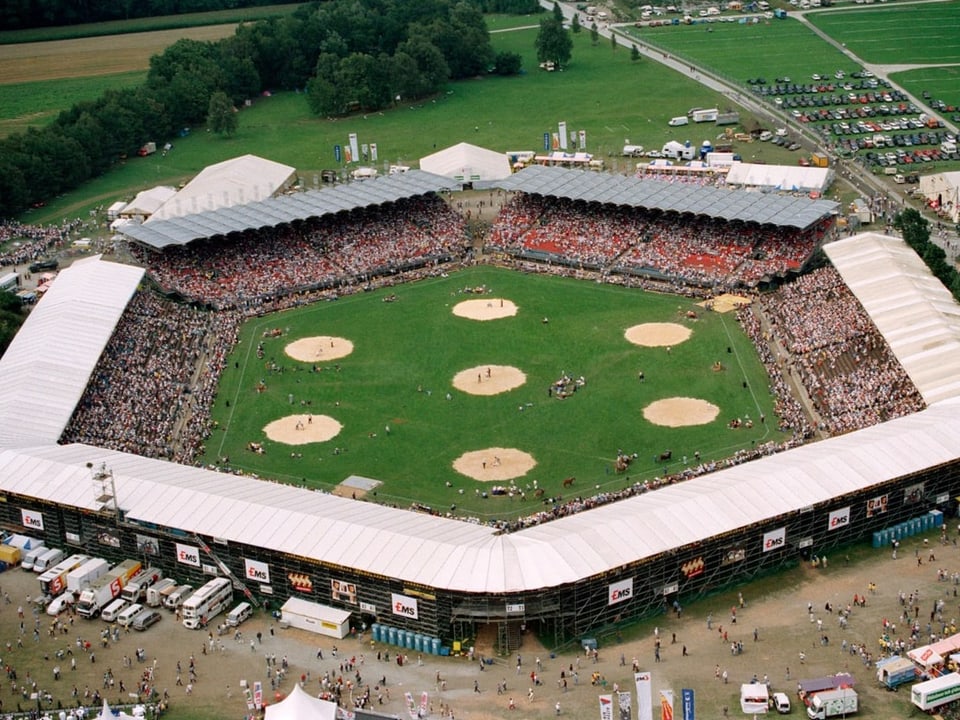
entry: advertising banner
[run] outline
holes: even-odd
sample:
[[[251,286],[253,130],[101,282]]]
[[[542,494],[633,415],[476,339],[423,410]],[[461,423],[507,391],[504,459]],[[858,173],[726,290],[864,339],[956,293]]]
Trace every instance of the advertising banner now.
[[[635,680],[637,696],[638,716],[638,720],[652,720],[652,700],[651,673],[647,672],[637,672],[635,675]]]
[[[850,506],[833,511],[829,514],[827,531],[832,531],[845,526],[849,525],[850,519]]]
[[[763,542],[762,551],[765,552],[781,549],[785,546],[785,540],[786,528],[784,527],[768,532],[763,535]]]
[[[43,513],[25,509],[21,509],[22,524],[25,527],[32,530],[37,530],[44,531]]]
[[[391,593],[391,610],[393,614],[413,619],[419,619],[417,599],[412,597],[396,593]]]
[[[685,688],[682,691],[682,698],[683,720],[695,720],[695,694],[693,689]]]
[[[200,567],[200,562],[199,547],[176,543],[175,547],[177,556],[177,562],[195,567]]]
[[[566,150],[568,146],[568,139],[567,124],[564,120],[558,123],[558,133],[559,137],[560,149]]]
[[[633,578],[629,578],[625,580],[610,584],[608,588],[608,605],[612,605],[629,600],[633,595]]]
[[[661,720],[673,720],[674,714],[674,700],[673,691],[668,689],[660,690]]]
[[[600,720],[613,720],[613,702],[612,695],[600,695],[599,698]]]
[[[270,573],[268,564],[254,560],[245,558],[245,575],[247,579],[262,584],[270,584]]]

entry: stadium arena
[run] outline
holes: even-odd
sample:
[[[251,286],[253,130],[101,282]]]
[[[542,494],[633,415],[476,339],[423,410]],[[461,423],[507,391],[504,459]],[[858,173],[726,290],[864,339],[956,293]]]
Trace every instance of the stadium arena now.
[[[491,255],[510,266],[704,297],[797,276],[742,310],[739,318],[771,371],[771,384],[800,387],[801,403],[783,386],[781,412],[794,440],[691,470],[613,498],[582,498],[578,506],[510,528],[378,505],[197,466],[220,371],[243,318],[363,289],[454,270],[471,256],[465,228],[445,179],[419,172],[146,223],[126,231],[143,268],[89,257],[62,272],[0,361],[3,374],[0,473],[2,526],[112,559],[140,556],[196,585],[204,576],[226,574],[250,599],[273,608],[295,595],[353,613],[352,622],[389,626],[448,645],[456,638],[481,637],[506,653],[516,648],[523,625],[558,643],[611,629],[634,618],[671,609],[714,590],[869,536],[873,532],[936,511],[952,515],[960,492],[957,406],[960,389],[958,306],[912,251],[898,238],[867,233],[831,242],[833,202],[616,178],[550,168],[531,168],[503,182],[504,200],[486,243]],[[122,355],[144,370],[137,378],[116,371]],[[831,264],[811,269],[821,245]]]

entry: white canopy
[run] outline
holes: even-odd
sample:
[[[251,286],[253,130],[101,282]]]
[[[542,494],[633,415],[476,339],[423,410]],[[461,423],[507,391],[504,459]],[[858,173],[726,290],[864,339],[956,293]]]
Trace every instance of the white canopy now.
[[[822,193],[831,184],[833,172],[828,168],[760,164],[733,162],[727,175],[727,183],[731,185],[775,190]]]
[[[311,697],[307,692],[303,690],[299,683],[295,683],[293,689],[287,697],[278,703],[266,706],[265,715],[265,720],[335,720],[337,707],[335,703]]]
[[[505,154],[463,142],[421,158],[419,166],[422,170],[463,182],[483,182],[503,179],[511,175],[510,163]]]

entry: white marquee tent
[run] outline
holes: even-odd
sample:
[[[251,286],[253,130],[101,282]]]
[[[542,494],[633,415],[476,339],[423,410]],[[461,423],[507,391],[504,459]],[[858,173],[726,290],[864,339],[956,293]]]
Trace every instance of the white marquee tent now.
[[[419,169],[465,183],[488,182],[503,179],[511,175],[509,158],[504,154],[463,142],[421,158]]]
[[[303,690],[299,683],[295,683],[293,689],[287,697],[278,703],[266,706],[265,720],[335,720],[337,707],[335,703],[311,697],[307,692]]]
[[[833,171],[828,168],[742,163],[735,162],[730,167],[727,177],[727,184],[747,188],[754,188],[795,192],[814,192],[822,194],[832,183]]]
[[[928,201],[936,202],[944,213],[954,223],[960,222],[960,171],[954,171],[923,176],[920,177],[920,189]]]

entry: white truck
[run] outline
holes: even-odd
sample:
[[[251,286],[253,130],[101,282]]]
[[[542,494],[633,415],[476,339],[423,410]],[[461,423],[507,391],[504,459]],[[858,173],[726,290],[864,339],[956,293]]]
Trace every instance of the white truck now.
[[[858,696],[855,690],[851,688],[839,688],[839,689],[820,691],[808,697],[807,714],[810,720],[826,720],[830,718],[840,718],[858,712]]]
[[[960,673],[950,673],[925,682],[916,684],[911,687],[911,702],[921,710],[928,711],[960,698]]]
[[[88,587],[90,584],[106,573],[109,569],[109,563],[105,560],[101,558],[94,558],[87,561],[80,566],[68,573],[66,581],[67,591],[78,594]]]
[[[143,565],[137,560],[126,560],[116,566],[81,592],[77,605],[77,612],[85,618],[92,619],[98,616],[103,608],[119,595],[128,582],[139,574]]]
[[[165,596],[163,592],[169,588],[177,587],[176,579],[168,578],[164,578],[154,584],[147,589],[146,598],[146,605],[153,608],[160,607]]]
[[[153,567],[149,567],[141,572],[127,583],[121,593],[121,597],[129,602],[139,603],[145,599],[147,589],[162,578],[162,571]]]

